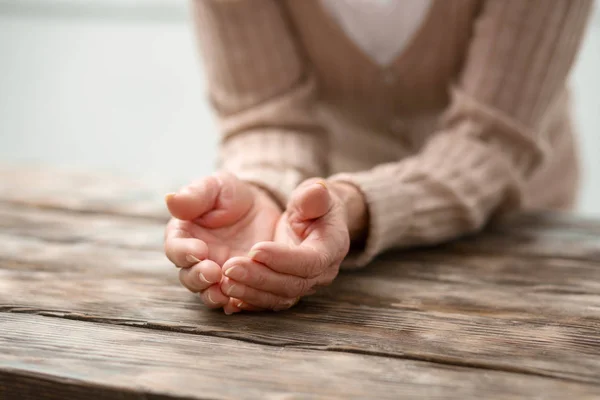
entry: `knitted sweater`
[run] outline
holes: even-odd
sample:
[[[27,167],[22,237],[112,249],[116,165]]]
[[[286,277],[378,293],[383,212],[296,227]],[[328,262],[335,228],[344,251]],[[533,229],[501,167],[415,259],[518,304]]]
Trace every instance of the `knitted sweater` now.
[[[209,85],[209,97],[218,117],[221,132],[220,167],[267,189],[284,205],[291,191],[303,180],[317,175],[353,184],[365,195],[370,223],[366,244],[348,257],[345,267],[361,267],[385,249],[437,243],[480,229],[494,213],[513,209],[568,208],[573,204],[577,186],[578,171],[565,82],[578,50],[593,0],[434,0],[423,22],[399,55],[386,66],[375,63],[351,40],[317,0],[195,0],[194,7],[199,41]]]

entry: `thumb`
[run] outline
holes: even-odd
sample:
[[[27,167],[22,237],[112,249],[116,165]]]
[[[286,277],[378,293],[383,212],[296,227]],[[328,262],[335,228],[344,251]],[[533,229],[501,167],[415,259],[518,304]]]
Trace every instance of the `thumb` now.
[[[221,188],[219,180],[215,176],[211,176],[199,180],[182,188],[178,193],[170,193],[165,196],[165,201],[169,211],[173,217],[182,220],[192,220],[200,217],[214,208],[218,198]]]
[[[252,193],[247,184],[239,180],[232,174],[220,173],[215,176],[208,177],[185,187],[177,193],[169,194],[165,197],[167,206],[173,217],[184,220],[197,220],[204,226],[208,228],[216,228],[230,225],[238,220],[247,213],[253,203]]]
[[[332,200],[330,192],[325,182],[320,180],[300,185],[292,194],[287,208],[290,222],[301,222],[308,221],[319,218],[328,213],[332,205]]]

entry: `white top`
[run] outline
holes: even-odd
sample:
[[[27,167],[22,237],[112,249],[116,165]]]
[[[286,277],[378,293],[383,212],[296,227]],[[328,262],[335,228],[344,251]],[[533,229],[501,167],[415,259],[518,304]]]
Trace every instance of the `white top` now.
[[[432,0],[320,0],[323,7],[328,13],[339,25],[346,34],[365,54],[382,67],[390,64],[401,54],[423,22],[432,3]]]

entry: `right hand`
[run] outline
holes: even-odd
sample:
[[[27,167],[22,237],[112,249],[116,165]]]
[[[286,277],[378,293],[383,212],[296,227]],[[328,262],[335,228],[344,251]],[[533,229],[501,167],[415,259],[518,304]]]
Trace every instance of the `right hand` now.
[[[292,194],[286,210],[282,215],[277,226],[274,240],[255,244],[248,256],[230,258],[223,267],[224,279],[221,285],[224,292],[234,296],[241,301],[237,306],[244,310],[264,309],[283,310],[291,307],[303,296],[310,294],[319,286],[329,285],[337,276],[340,264],[349,251],[350,239],[349,218],[358,219],[357,215],[350,213],[345,200],[349,196],[343,195],[349,190],[356,193],[362,203],[362,194],[352,185],[342,185],[339,191],[335,183],[329,188],[322,179],[310,179],[299,186]]]
[[[227,260],[236,256],[246,256],[255,243],[273,240],[276,226],[282,211],[276,203],[266,192],[251,184],[240,180],[230,174],[223,173],[204,178],[183,188],[177,193],[170,193],[165,198],[169,211],[173,217],[168,224],[165,233],[165,254],[176,266],[181,268],[179,276],[181,283],[191,291],[199,293],[202,300],[210,309],[223,307],[227,315],[241,310],[235,305],[241,302],[237,299],[231,299],[222,293],[220,286],[222,278],[222,267]]]

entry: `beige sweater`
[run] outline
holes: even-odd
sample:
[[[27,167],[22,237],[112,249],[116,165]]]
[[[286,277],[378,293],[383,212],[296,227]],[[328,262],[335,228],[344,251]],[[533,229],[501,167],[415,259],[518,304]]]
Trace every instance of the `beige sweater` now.
[[[496,212],[519,208],[569,208],[576,193],[578,172],[565,83],[579,46],[593,0],[435,0],[420,28],[395,61],[384,69],[363,54],[316,0],[196,0],[194,10],[209,87],[209,96],[219,118],[222,134],[221,167],[270,190],[284,204],[291,191],[304,179],[318,175],[352,183],[362,191],[368,204],[370,224],[366,246],[349,257],[346,266],[362,266],[385,249],[441,242],[479,229]]]

